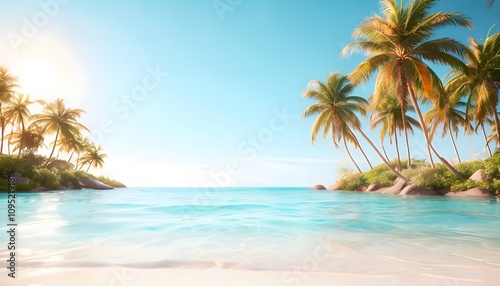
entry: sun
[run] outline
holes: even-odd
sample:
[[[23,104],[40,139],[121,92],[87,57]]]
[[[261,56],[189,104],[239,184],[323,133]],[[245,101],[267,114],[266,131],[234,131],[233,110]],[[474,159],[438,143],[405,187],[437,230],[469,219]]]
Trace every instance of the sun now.
[[[23,93],[30,95],[30,97],[38,99],[51,100],[59,94],[61,87],[59,82],[64,79],[65,76],[60,74],[55,67],[51,63],[45,62],[42,60],[36,60],[32,59],[32,60],[21,63],[12,70],[12,74],[18,78],[18,90]]]
[[[75,103],[82,99],[84,95],[85,85],[83,69],[70,47],[59,39],[51,38],[46,38],[35,44],[29,49],[24,50],[23,52],[12,65],[10,69],[11,74],[18,78],[17,85],[18,83],[17,91],[29,95],[32,100],[39,100],[52,101],[59,98],[65,99],[65,101]]]

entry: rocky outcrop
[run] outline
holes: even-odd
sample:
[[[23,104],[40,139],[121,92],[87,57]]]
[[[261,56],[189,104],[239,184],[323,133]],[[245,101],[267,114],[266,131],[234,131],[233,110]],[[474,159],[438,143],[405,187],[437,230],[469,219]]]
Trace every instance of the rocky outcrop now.
[[[102,190],[107,189],[113,189],[113,187],[107,185],[95,180],[91,178],[85,178],[81,180],[81,182],[84,188],[94,189],[98,189]]]
[[[326,190],[326,189],[324,185],[316,185],[312,187],[311,186],[311,190]]]
[[[446,196],[455,197],[495,197],[487,190],[482,189],[478,187],[476,187],[466,191],[456,192],[450,192],[446,194]]]
[[[75,178],[71,178],[71,181],[72,189],[82,189],[83,186],[82,185],[79,180]]]
[[[42,192],[49,191],[49,189],[43,186],[39,186],[31,190],[31,192]]]
[[[382,186],[380,182],[376,182],[371,184],[366,188],[365,192],[373,192],[379,190]]]
[[[22,176],[22,174],[18,172],[15,172],[14,175],[16,184],[28,184],[30,181],[30,179]]]
[[[407,183],[403,180],[399,178],[398,177],[395,181],[394,185],[391,187],[390,187],[382,192],[384,194],[398,194],[406,187]]]
[[[415,196],[424,195],[441,195],[440,191],[425,188],[416,186],[417,185],[411,184],[407,186],[398,194],[401,195],[417,195]]]
[[[363,185],[358,187],[357,186],[356,191],[363,192],[369,187],[365,185]]]
[[[484,170],[482,169],[477,170],[473,175],[471,175],[469,179],[476,181],[484,181],[487,179],[483,176],[483,172]]]
[[[327,190],[342,190],[342,184],[343,182],[339,180],[340,181],[338,181],[334,184],[328,187]]]

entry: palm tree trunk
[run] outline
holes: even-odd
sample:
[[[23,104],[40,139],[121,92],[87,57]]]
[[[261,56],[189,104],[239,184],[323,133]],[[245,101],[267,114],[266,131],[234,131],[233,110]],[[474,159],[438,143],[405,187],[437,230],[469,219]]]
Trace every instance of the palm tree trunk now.
[[[368,164],[370,168],[371,171],[373,168],[371,163],[365,153],[361,146],[359,144],[359,148],[364,157]]]
[[[70,158],[69,156],[68,162],[70,162],[75,152],[75,151],[74,149],[70,155]]]
[[[1,103],[0,105],[0,120],[1,128],[0,150],[0,154],[3,154],[4,134],[5,128],[5,121],[3,117],[3,115],[1,111]]]
[[[89,162],[89,165],[86,171],[86,173],[88,173],[91,166],[91,162]]]
[[[407,164],[407,168],[410,169],[411,169],[411,158],[409,145],[408,138],[407,128],[406,123],[406,119],[405,115],[406,113],[403,104],[400,103],[402,117],[403,131],[405,136],[405,140],[407,149],[407,159],[408,157]]]
[[[21,119],[21,127],[22,125],[21,133],[21,137],[19,150],[18,155],[17,157],[19,158],[21,154],[21,152],[24,146],[24,140],[25,126],[23,121]]]
[[[410,96],[411,101],[416,113],[424,135],[426,141],[427,149],[429,160],[429,162],[432,168],[436,168],[432,157],[431,148],[431,142],[429,138],[429,134],[427,128],[426,128],[423,116],[421,112],[418,104],[412,87],[411,84],[407,84],[407,88]]]
[[[484,127],[484,123],[481,123],[481,127],[483,136],[485,141],[486,146],[489,153],[490,157],[492,156],[492,152],[490,147],[489,144],[486,133]]]
[[[461,163],[461,159],[458,152],[454,138],[451,128],[451,122],[448,122],[448,127],[449,133],[454,149],[455,153],[457,157],[458,162]]]
[[[52,157],[55,150],[55,148],[57,144],[58,137],[60,130],[60,128],[57,129],[57,130],[55,139],[53,148],[47,160],[47,161],[44,166],[45,167],[47,166],[49,162]]]
[[[345,138],[344,137],[343,142],[345,147],[348,155],[350,159],[354,164],[359,172],[360,173],[362,173],[361,169],[359,167],[356,162],[353,158],[348,148]]]
[[[417,102],[416,99],[412,86],[408,83],[408,89],[412,103],[415,109],[416,114],[419,119],[422,130],[426,141],[429,154],[429,158],[432,160],[432,155],[429,150],[433,150],[432,151],[438,158],[443,165],[456,176],[459,178],[464,179],[463,175],[459,172],[446,160],[438,154],[438,153],[432,145],[431,140],[430,142],[428,131],[425,125],[425,123],[421,112]],[[430,164],[433,168],[435,167],[433,162]]]
[[[395,143],[397,155],[397,170],[400,171],[401,171],[401,162],[400,157],[399,146],[398,142],[397,135],[395,132],[394,135]]]
[[[391,161],[390,160],[387,154],[382,140],[381,139],[381,144],[383,152],[387,161]]]
[[[410,169],[411,169],[411,158],[409,142],[408,138],[408,134],[406,130],[404,131],[405,133],[405,140],[407,152],[408,159],[407,164],[407,168]]]
[[[380,152],[378,149],[368,137],[362,130],[361,128],[358,128],[356,129],[370,145],[375,151],[382,160],[387,167],[399,178],[408,183],[410,180],[405,177],[399,172],[390,165],[390,164],[384,157]]]
[[[500,120],[498,116],[498,113],[497,108],[495,105],[491,104],[491,107],[495,123],[496,127],[497,144],[497,148],[500,142]]]

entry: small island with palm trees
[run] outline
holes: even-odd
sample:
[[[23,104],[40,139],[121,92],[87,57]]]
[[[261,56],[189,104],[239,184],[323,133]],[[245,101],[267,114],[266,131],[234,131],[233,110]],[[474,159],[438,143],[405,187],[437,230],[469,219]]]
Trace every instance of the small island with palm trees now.
[[[338,72],[332,73],[325,82],[311,81],[302,96],[316,102],[304,111],[303,118],[317,116],[312,127],[312,141],[315,141],[320,131],[325,139],[330,133],[335,148],[339,149],[341,143],[358,172],[344,170],[338,182],[327,189],[352,190],[408,195],[489,196],[500,195],[500,153],[498,149],[500,134],[500,123],[498,109],[498,97],[500,85],[500,33],[488,34],[482,44],[470,36],[468,46],[450,38],[432,38],[438,28],[449,26],[473,28],[473,24],[464,15],[453,12],[429,12],[436,1],[411,1],[406,6],[393,0],[381,0],[381,15],[370,15],[356,27],[353,33],[354,42],[347,45],[341,53],[344,58],[356,52],[363,52],[368,56],[351,73],[344,75]],[[462,162],[454,140],[461,129],[467,135],[482,134],[490,157],[484,160]],[[423,133],[427,149],[428,161],[412,159],[407,135],[417,130]],[[431,140],[437,135],[450,136],[458,164],[453,164],[441,156]],[[366,116],[368,111],[372,111],[369,121],[372,129],[380,128],[381,152],[362,128],[359,116]],[[361,136],[374,150],[384,164],[373,167],[362,148],[357,135]],[[353,90],[359,85],[367,82],[375,75],[375,83],[372,95],[367,99],[353,95]],[[363,173],[349,150],[349,144],[361,151],[371,170]],[[429,64],[438,64],[452,69],[445,76],[448,80],[445,85]],[[385,152],[384,139],[388,137],[395,146],[397,158],[391,161]],[[402,131],[406,146],[406,159],[401,159],[398,137]],[[495,142],[497,152],[492,152],[489,144]],[[484,130],[487,125],[491,126],[490,136]],[[427,112],[421,112],[424,105],[430,107]],[[416,114],[416,119],[410,116],[410,112]],[[321,184],[315,189],[325,189]],[[434,163],[436,157],[440,163]]]
[[[4,191],[8,190],[7,176],[14,174],[16,179],[16,191],[38,191],[88,188],[97,189],[105,189],[125,187],[123,184],[103,176],[95,177],[89,173],[90,168],[102,168],[107,157],[100,146],[98,146],[82,133],[91,131],[78,121],[85,110],[68,108],[63,99],[58,99],[53,102],[49,102],[41,100],[31,101],[29,96],[15,92],[17,78],[4,67],[0,67],[0,128],[1,132],[0,145],[0,170],[2,174],[0,178],[0,190]],[[31,114],[30,107],[36,104],[42,106],[42,112],[38,114]],[[47,156],[38,153],[47,147],[50,152]],[[62,154],[68,155],[66,160],[60,159]],[[45,144],[49,139],[53,139],[51,143]]]

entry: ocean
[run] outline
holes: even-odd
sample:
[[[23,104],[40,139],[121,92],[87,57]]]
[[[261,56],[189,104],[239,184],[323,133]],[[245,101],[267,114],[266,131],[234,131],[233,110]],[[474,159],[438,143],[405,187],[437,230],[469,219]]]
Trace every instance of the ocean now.
[[[421,279],[432,279],[441,283],[435,285],[488,285],[487,281],[500,281],[500,203],[496,199],[400,196],[338,191],[315,191],[304,188],[224,188],[220,189],[176,188],[126,188],[128,189],[57,191],[38,193],[17,193],[16,210],[17,232],[17,272],[20,276],[27,269],[91,268],[119,267],[134,269],[159,269],[182,268],[203,270],[217,268],[252,271],[271,271],[280,273],[281,285],[306,285],[310,273],[331,273],[360,276],[396,283]],[[7,220],[1,220],[0,250],[1,258],[0,282],[6,278],[8,234]],[[7,196],[0,196],[0,215],[7,218]]]

